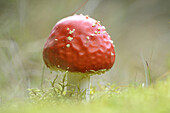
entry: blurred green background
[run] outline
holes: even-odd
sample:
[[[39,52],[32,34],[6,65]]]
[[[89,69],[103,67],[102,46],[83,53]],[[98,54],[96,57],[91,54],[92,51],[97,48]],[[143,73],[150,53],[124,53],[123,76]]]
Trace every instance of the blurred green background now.
[[[101,85],[109,82],[120,85],[127,85],[133,83],[137,83],[142,84],[145,80],[145,75],[144,66],[142,60],[143,56],[143,60],[148,62],[151,72],[152,80],[155,80],[166,73],[169,73],[170,69],[170,1],[168,0],[89,0],[86,5],[79,10],[76,14],[84,14],[101,21],[101,24],[105,26],[116,46],[116,62],[111,70],[103,75],[97,76],[93,76],[91,80],[93,86],[100,80]],[[0,0],[0,72],[0,99],[4,98],[8,99],[25,97],[27,95],[26,88],[40,87],[43,68],[42,52],[44,44],[48,37],[52,28],[56,22],[63,18],[71,15],[75,10],[81,6],[85,0]],[[51,74],[49,69],[45,68],[44,72],[46,85],[48,85],[48,81],[52,79],[56,73],[54,72]]]

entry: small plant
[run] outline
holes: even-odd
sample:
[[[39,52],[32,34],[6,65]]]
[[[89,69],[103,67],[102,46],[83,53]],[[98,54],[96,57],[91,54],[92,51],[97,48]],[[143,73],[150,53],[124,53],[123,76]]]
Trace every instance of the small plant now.
[[[84,90],[80,89],[79,85],[76,92],[76,90],[75,90],[70,93],[70,95],[67,95],[66,91],[66,87],[71,86],[71,84],[68,84],[66,79],[67,77],[67,71],[63,76],[62,80],[59,82],[57,82],[58,78],[58,75],[56,75],[54,79],[51,81],[50,82],[50,87],[41,89],[37,88],[27,89],[29,90],[29,94],[30,100],[34,103],[43,103],[50,102],[55,103],[60,102],[58,103],[70,101],[71,100],[73,102],[80,102],[86,98],[86,89]],[[121,87],[117,87],[113,85],[109,84],[103,85],[98,84],[99,88],[99,90],[96,90],[96,87],[91,87],[90,90],[91,99],[93,100],[102,97],[100,96],[108,97],[108,98],[114,95],[120,94]]]
[[[36,88],[28,89],[29,93],[29,95],[30,99],[34,102],[48,102],[46,101],[51,102],[62,102],[64,100],[68,100],[68,96],[67,94],[66,96],[66,87],[71,86],[71,84],[67,84],[67,79],[66,81],[67,75],[67,71],[63,76],[62,80],[60,81],[62,82],[57,82],[58,76],[57,74],[54,79],[55,80],[50,81],[51,86],[48,88],[40,89]],[[69,95],[70,98],[70,96],[73,97],[69,99],[76,99],[76,102],[78,99],[78,101],[83,99],[85,98],[85,94],[86,90],[81,91],[80,87],[78,87],[78,91],[75,91],[70,94],[72,95]]]

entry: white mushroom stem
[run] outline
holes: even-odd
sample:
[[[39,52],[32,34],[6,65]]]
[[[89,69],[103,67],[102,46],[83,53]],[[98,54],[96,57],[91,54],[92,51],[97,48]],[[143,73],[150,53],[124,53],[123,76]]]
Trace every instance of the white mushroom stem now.
[[[85,94],[87,102],[90,100],[90,76],[88,76],[78,73],[74,73],[68,72],[67,75],[67,84],[70,86],[67,86],[67,95],[69,96],[74,93],[77,92],[78,92],[78,88],[80,88],[81,93],[82,93],[86,90]]]

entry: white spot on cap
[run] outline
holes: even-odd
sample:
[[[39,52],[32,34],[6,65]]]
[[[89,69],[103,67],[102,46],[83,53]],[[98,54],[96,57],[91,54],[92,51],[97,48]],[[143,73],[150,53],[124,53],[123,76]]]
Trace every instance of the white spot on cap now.
[[[102,26],[102,29],[105,29],[105,26]]]
[[[71,31],[70,29],[69,34],[70,34],[74,33],[75,29],[74,29]]]
[[[102,29],[98,28],[96,29],[100,31]]]
[[[115,54],[111,52],[111,56],[113,56]]]
[[[90,34],[90,36],[94,36],[96,34]]]
[[[91,72],[95,72],[95,70],[90,70]]]
[[[57,65],[57,67],[60,67],[60,65]]]
[[[69,28],[66,29],[69,30]]]
[[[88,17],[90,16],[86,15],[86,19],[90,18]]]
[[[93,27],[97,26],[96,25],[95,22],[92,26]]]
[[[70,44],[68,44],[65,46],[69,48],[70,46]]]
[[[55,39],[55,41],[58,41],[58,39]]]
[[[88,35],[86,38],[89,40],[89,39]]]
[[[109,41],[113,44],[113,42],[114,41],[110,40]]]
[[[67,36],[67,38],[70,42],[73,38],[69,36],[68,38]]]

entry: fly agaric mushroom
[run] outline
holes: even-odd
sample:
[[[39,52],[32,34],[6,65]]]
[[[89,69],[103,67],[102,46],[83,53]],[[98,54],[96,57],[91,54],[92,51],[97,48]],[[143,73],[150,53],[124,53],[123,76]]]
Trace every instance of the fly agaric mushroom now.
[[[53,70],[59,70],[68,71],[67,79],[67,83],[72,85],[67,87],[67,94],[72,94],[69,92],[72,92],[77,89],[78,85],[81,90],[86,90],[86,99],[89,100],[89,92],[90,76],[94,74],[101,73],[103,73],[108,70],[112,67],[115,61],[115,54],[113,42],[108,34],[105,30],[105,27],[100,24],[100,21],[97,21],[87,16],[83,16],[82,14],[80,15],[75,15],[67,17],[63,19],[56,23],[56,24],[53,28],[48,39],[45,44],[43,52],[43,58],[46,65],[48,67]]]

